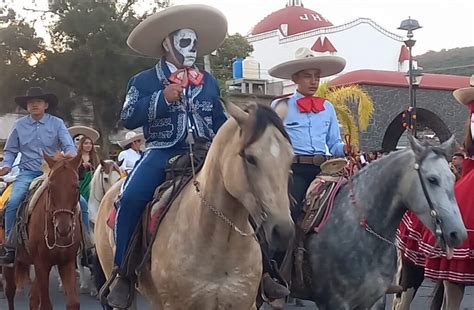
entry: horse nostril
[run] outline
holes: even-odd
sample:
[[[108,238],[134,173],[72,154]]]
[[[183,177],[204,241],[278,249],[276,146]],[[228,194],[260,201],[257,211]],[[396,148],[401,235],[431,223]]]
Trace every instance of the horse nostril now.
[[[457,232],[451,232],[449,235],[450,239],[455,242],[459,240]]]

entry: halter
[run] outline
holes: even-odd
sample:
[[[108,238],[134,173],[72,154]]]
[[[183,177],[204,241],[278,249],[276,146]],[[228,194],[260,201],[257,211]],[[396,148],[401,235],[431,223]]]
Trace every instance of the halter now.
[[[430,210],[430,215],[435,226],[435,235],[438,241],[442,240],[443,236],[441,225],[442,222],[436,210],[435,209],[430,196],[427,190],[426,185],[421,173],[421,166],[423,159],[427,156],[430,151],[426,150],[415,162],[413,168],[417,173],[424,195],[428,203]],[[369,233],[373,235],[379,239],[399,249],[399,246],[394,242],[382,236],[372,229],[373,228],[369,225],[365,216],[361,215],[359,224]],[[353,190],[352,183],[352,174],[353,168],[351,167],[348,181],[349,185],[349,194],[352,204],[358,213],[360,214],[355,197]],[[353,166],[353,163],[350,165]]]
[[[48,175],[48,180],[46,201],[45,218],[44,236],[47,248],[50,250],[54,249],[55,247],[60,248],[68,248],[75,244],[75,235],[76,223],[75,219],[77,214],[77,203],[76,208],[72,211],[68,209],[63,208],[52,211],[50,206],[55,204],[51,198],[50,178],[55,171],[64,166],[64,161],[62,161],[52,167]],[[56,216],[61,213],[65,213],[70,215],[72,219],[71,239],[70,243],[65,245],[61,245],[57,243],[58,236],[57,235],[57,231],[54,227]],[[53,231],[54,241],[52,245],[49,240],[48,221],[48,214],[50,214],[53,227]],[[79,201],[79,194],[76,200]]]

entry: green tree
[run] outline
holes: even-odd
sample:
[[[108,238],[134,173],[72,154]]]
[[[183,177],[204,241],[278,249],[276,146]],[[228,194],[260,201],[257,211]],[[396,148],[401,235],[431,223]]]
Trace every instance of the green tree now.
[[[39,82],[33,66],[29,62],[33,63],[33,58],[39,56],[45,44],[41,38],[37,38],[34,29],[22,19],[18,19],[15,12],[11,9],[7,11],[0,11],[0,113],[12,112],[16,107],[13,98],[18,95],[24,94],[27,88],[33,84]]]
[[[63,95],[64,103],[63,108],[69,112],[86,98],[92,103],[94,126],[101,131],[102,152],[107,153],[109,148],[108,135],[117,128],[128,79],[134,74],[154,64],[156,60],[151,58],[143,57],[131,51],[125,43],[129,32],[146,16],[138,16],[133,10],[133,5],[136,0],[129,0],[123,5],[117,5],[110,1],[86,1],[67,0],[58,2],[50,8],[58,17],[56,22],[52,25],[50,33],[52,40],[51,50],[46,52],[46,56],[39,69],[39,73],[47,82],[50,88],[54,88]],[[166,5],[169,1],[162,1],[160,5]]]
[[[221,82],[221,86],[226,81],[232,79],[232,74],[233,70],[232,65],[236,58],[245,58],[250,55],[253,51],[253,47],[249,43],[245,37],[238,33],[233,35],[227,36],[220,48],[218,48],[216,52],[216,56],[211,56],[211,66],[214,76]]]

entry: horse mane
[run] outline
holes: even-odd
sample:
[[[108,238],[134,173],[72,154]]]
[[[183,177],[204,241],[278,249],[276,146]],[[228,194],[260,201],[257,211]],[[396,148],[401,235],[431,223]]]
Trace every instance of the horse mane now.
[[[243,146],[243,150],[258,140],[263,134],[268,126],[271,125],[275,126],[280,133],[291,143],[290,137],[284,128],[283,122],[276,112],[270,107],[261,104],[257,104],[257,109],[255,110],[254,121],[252,128],[251,134],[245,137],[245,140]]]

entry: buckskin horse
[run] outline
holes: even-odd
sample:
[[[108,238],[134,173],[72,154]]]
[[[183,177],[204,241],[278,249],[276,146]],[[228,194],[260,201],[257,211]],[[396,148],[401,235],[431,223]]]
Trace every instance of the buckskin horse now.
[[[383,296],[394,279],[396,271],[396,252],[395,235],[403,215],[407,209],[416,213],[426,227],[439,237],[440,242],[447,248],[452,248],[462,243],[467,235],[454,195],[454,177],[449,168],[447,159],[454,146],[454,137],[439,146],[431,146],[410,137],[410,148],[392,153],[360,170],[349,183],[342,187],[335,199],[332,212],[325,226],[316,233],[307,235],[304,245],[304,285],[292,286],[292,297],[313,300],[320,310],[355,309],[369,309]],[[301,282],[294,275],[293,284]]]
[[[66,158],[58,152],[53,158],[45,154],[44,158],[51,170],[40,189],[38,199],[31,209],[28,221],[26,246],[18,246],[15,267],[4,267],[4,272],[6,283],[5,292],[10,310],[14,310],[14,299],[17,286],[21,287],[29,281],[29,273],[30,265],[34,266],[35,275],[30,292],[30,309],[51,310],[52,306],[49,296],[49,275],[52,267],[57,264],[66,296],[66,309],[71,310],[79,309],[79,301],[76,294],[76,256],[82,240],[82,226],[80,222],[80,212],[78,204],[79,198],[79,184],[77,171],[82,159],[80,154],[73,158]]]
[[[187,184],[171,206],[160,226],[152,248],[150,269],[142,272],[139,281],[140,291],[152,302],[152,309],[193,309],[198,310],[239,308],[243,310],[256,309],[255,303],[262,273],[261,251],[248,217],[254,221],[257,228],[263,230],[267,242],[275,249],[286,249],[294,234],[294,225],[290,215],[288,189],[288,180],[293,153],[289,139],[277,114],[268,107],[249,104],[247,112],[231,103],[225,103],[227,111],[232,117],[220,128],[212,143],[202,168],[197,174],[194,181]],[[100,261],[109,278],[112,271],[114,240],[113,232],[106,224],[106,220],[120,189],[120,181],[105,196],[100,207],[95,230],[95,242]]]

